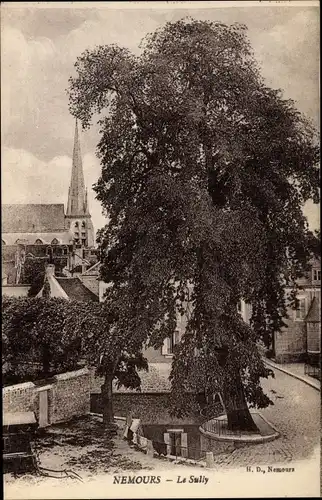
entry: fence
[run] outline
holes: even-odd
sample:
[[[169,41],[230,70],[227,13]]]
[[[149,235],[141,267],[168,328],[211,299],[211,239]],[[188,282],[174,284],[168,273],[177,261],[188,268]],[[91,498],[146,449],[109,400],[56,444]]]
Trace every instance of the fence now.
[[[214,419],[206,422],[202,425],[202,428],[206,431],[219,436],[241,436],[242,433],[244,435],[248,433],[244,430],[243,433],[239,430],[232,430],[228,429],[228,423],[227,418],[222,418],[218,419]]]
[[[318,379],[316,380],[321,380],[321,370],[320,366],[314,366],[307,364],[305,364],[304,371],[305,375],[307,375],[311,377]]]

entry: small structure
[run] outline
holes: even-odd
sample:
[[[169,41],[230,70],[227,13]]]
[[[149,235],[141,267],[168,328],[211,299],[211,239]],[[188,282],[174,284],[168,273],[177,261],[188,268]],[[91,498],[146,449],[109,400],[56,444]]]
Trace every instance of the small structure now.
[[[11,471],[15,473],[29,471],[34,471],[36,468],[36,461],[31,444],[35,437],[35,433],[38,427],[38,423],[33,412],[24,412],[8,413],[4,412],[3,417],[3,458],[4,472],[8,472]]]

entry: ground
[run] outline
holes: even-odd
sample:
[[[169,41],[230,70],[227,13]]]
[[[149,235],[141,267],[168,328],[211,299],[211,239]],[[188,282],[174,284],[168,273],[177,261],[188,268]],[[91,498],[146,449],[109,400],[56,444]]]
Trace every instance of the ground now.
[[[272,442],[254,445],[236,449],[231,454],[217,457],[216,465],[220,468],[230,467],[241,467],[253,464],[258,465],[264,464],[285,463],[309,458],[319,445],[320,427],[320,392],[300,381],[278,370],[274,370],[275,379],[271,378],[262,381],[262,387],[275,404],[260,411],[277,429],[282,434],[280,438]]]
[[[320,392],[300,381],[275,369],[275,379],[263,380],[263,387],[275,404],[260,412],[274,425],[281,434],[280,438],[272,442],[236,448],[232,452],[215,456],[215,470],[224,472],[228,468],[245,468],[249,466],[260,466],[282,464],[289,467],[300,460],[309,459],[319,444],[320,426]],[[155,470],[162,471],[170,469],[174,472],[184,470],[186,474],[190,474],[191,466],[171,463],[164,459],[152,458],[130,447],[122,438],[124,424],[120,423],[119,435],[114,438],[104,437],[99,422],[93,417],[85,417],[83,419],[65,424],[53,426],[45,431],[41,439],[40,458],[42,466],[52,469],[69,469],[79,474],[86,483],[99,477],[109,481],[112,475],[121,473],[126,474],[154,474]],[[15,497],[24,498],[27,489],[36,487],[51,488],[53,484],[68,485],[75,484],[76,479],[55,479],[28,475],[15,479],[9,475],[5,475],[5,486],[8,499],[15,490]],[[199,468],[199,474],[206,473],[205,469]]]

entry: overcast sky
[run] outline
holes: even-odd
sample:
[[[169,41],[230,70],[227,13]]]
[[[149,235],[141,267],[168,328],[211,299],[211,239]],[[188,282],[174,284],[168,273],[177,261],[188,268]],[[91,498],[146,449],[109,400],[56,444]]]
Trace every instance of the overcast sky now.
[[[223,7],[217,2],[207,2],[208,8],[200,2],[158,2],[152,9],[152,3],[128,2],[94,4],[89,2],[78,7],[76,3],[62,2],[58,4],[24,4],[3,2],[1,9],[2,18],[1,22],[2,138],[2,203],[62,203],[66,204],[70,177],[74,130],[74,121],[68,110],[68,100],[65,90],[68,85],[68,77],[74,73],[73,66],[77,56],[86,49],[99,44],[117,43],[139,53],[138,45],[143,37],[168,21],[174,21],[189,15],[195,19],[219,21],[226,23],[241,22],[248,26],[249,36],[268,85],[283,89],[285,97],[294,99],[299,109],[310,117],[317,125],[319,120],[319,8],[308,2],[303,7],[298,1],[295,8],[289,3],[273,3],[249,6],[236,2],[231,7],[228,1]],[[104,224],[100,206],[91,187],[99,176],[100,167],[95,155],[95,147],[99,139],[97,127],[93,127],[90,131],[81,134],[85,180],[89,189],[89,201],[94,225],[96,230]],[[310,204],[305,211],[312,227],[319,227],[319,208]]]

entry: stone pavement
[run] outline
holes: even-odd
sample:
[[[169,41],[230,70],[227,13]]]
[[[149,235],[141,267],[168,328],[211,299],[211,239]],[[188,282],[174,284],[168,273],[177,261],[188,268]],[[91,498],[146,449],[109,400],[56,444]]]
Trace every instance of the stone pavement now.
[[[228,454],[215,456],[216,468],[241,467],[263,465],[289,464],[293,461],[310,458],[319,445],[320,433],[320,393],[313,388],[285,373],[275,370],[275,379],[271,378],[262,380],[262,385],[265,392],[275,404],[260,411],[265,418],[275,426],[282,436],[271,442],[238,448]]]
[[[264,361],[269,367],[274,368],[283,372],[284,371],[304,382],[310,385],[318,390],[321,390],[321,382],[314,378],[305,374],[305,363],[282,363],[284,364],[277,363],[271,360],[264,359]]]

